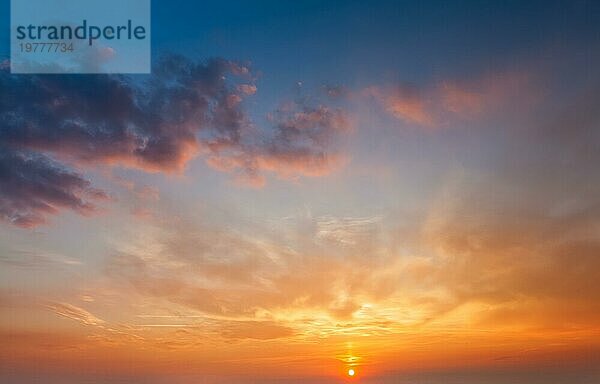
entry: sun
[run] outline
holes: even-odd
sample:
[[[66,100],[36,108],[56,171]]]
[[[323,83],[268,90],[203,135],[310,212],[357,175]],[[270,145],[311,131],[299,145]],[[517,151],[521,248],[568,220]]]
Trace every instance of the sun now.
[[[356,374],[355,373],[354,369],[348,369],[348,376],[352,377]]]

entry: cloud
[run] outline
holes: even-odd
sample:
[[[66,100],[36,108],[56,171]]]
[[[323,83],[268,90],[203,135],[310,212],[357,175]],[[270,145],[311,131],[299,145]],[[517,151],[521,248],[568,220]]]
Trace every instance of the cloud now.
[[[155,320],[152,322],[133,326],[134,328],[149,329],[153,328],[158,329],[168,329],[170,328],[178,330],[175,335],[178,340],[174,340],[170,338],[169,348],[188,347],[193,344],[193,340],[208,334],[221,337],[229,342],[231,340],[242,340],[246,339],[263,340],[270,340],[293,336],[295,331],[292,328],[282,325],[277,322],[269,320],[232,320],[221,318],[216,318],[200,315],[181,315],[138,315],[138,317]],[[164,346],[167,343],[159,343]]]
[[[3,264],[7,266],[25,268],[48,268],[54,266],[64,265],[71,266],[82,265],[81,261],[61,255],[42,252],[30,251],[25,251],[5,251],[6,254],[0,256],[0,264]]]
[[[178,219],[159,224],[148,238],[141,238],[115,252],[107,266],[107,273],[117,285],[134,288],[141,296],[161,300],[212,316],[222,316],[235,320],[246,319],[265,320],[260,314],[308,310],[338,319],[348,319],[360,308],[362,300],[376,300],[393,292],[388,287],[394,279],[388,260],[392,255],[380,253],[374,240],[378,233],[377,219],[324,217],[315,219],[297,218],[290,222],[297,229],[288,234],[278,229],[274,238],[250,236],[227,230],[217,230]],[[335,232],[335,236],[318,236],[323,230]],[[370,254],[368,261],[363,258],[364,254]]]
[[[237,146],[215,147],[208,159],[208,164],[217,169],[236,173],[239,182],[259,187],[265,184],[264,173],[271,172],[285,179],[303,176],[315,177],[329,174],[343,163],[343,157],[333,148],[333,144],[340,136],[349,132],[352,126],[350,117],[342,109],[333,109],[323,105],[312,106],[301,103],[289,103],[268,116],[272,126],[270,132],[258,135],[258,140],[253,138]]]
[[[377,233],[377,224],[381,221],[381,217],[372,217],[356,218],[348,217],[344,218],[330,217],[324,217],[317,221],[317,238],[338,243],[345,246],[355,246],[369,242],[371,236]]]
[[[212,140],[235,140],[241,128],[243,114],[226,101],[236,91],[225,79],[226,75],[241,71],[236,64],[220,59],[211,60],[206,63],[195,63],[181,57],[166,57],[156,65],[154,74],[137,83],[131,78],[103,75],[75,76],[19,76],[3,73],[0,78],[3,88],[12,90],[1,99],[0,110],[2,129],[0,139],[5,145],[50,153],[82,163],[98,162],[124,165],[150,171],[179,172],[198,150],[198,135],[202,130]]]
[[[0,218],[15,225],[26,228],[30,228],[45,222],[48,216],[56,213],[62,209],[68,209],[84,215],[92,214],[97,209],[92,201],[105,200],[108,196],[103,192],[91,187],[91,183],[78,174],[64,169],[55,162],[46,157],[35,154],[7,149],[0,151]]]
[[[293,329],[283,326],[271,321],[232,321],[228,322],[225,322],[221,331],[223,337],[234,339],[250,339],[265,340],[291,336],[294,334]]]
[[[98,318],[84,309],[75,306],[67,303],[51,303],[46,306],[55,313],[59,315],[67,318],[81,323],[85,325],[100,325],[105,324],[103,320]]]
[[[531,76],[527,73],[515,71],[485,73],[469,79],[441,81],[428,86],[418,86],[399,85],[391,87],[372,86],[366,88],[360,92],[360,96],[374,99],[391,116],[408,124],[428,128],[434,128],[447,125],[451,121],[463,121],[475,119],[488,115],[508,106],[519,108],[525,108],[535,102],[537,95],[532,86]],[[519,105],[514,104],[518,98]]]
[[[299,106],[297,110],[277,111],[271,128],[255,129],[243,109],[243,100],[257,91],[253,75],[249,68],[238,63],[222,59],[195,62],[180,56],[165,56],[154,65],[152,75],[136,77],[105,75],[74,76],[70,75],[10,75],[7,68],[0,69],[0,88],[8,90],[0,95],[0,144],[4,154],[1,159],[6,170],[0,177],[10,178],[11,184],[2,190],[0,210],[5,221],[25,227],[31,227],[46,222],[47,217],[66,208],[81,213],[94,211],[94,198],[102,196],[101,192],[92,190],[82,175],[68,169],[74,166],[78,169],[100,166],[121,166],[149,172],[181,173],[192,159],[202,153],[213,168],[235,173],[237,178],[257,186],[265,183],[265,173],[273,173],[286,179],[301,176],[320,176],[330,172],[341,163],[340,155],[330,152],[335,136],[347,131],[348,120],[344,112],[320,105],[315,107]],[[50,176],[42,180],[39,174],[46,168]],[[32,190],[37,183],[44,183],[40,192]],[[10,167],[20,167],[19,173],[12,172]]]
[[[434,205],[423,228],[423,239],[439,258],[425,267],[425,273],[438,288],[443,287],[447,295],[433,304],[441,318],[446,313],[471,303],[484,303],[483,307],[470,314],[471,320],[482,325],[497,327],[550,327],[559,328],[592,324],[600,320],[600,284],[600,259],[596,256],[600,250],[600,243],[594,233],[600,219],[600,201],[591,201],[583,207],[564,212],[558,215],[551,214],[553,202],[530,203],[528,194],[507,191],[525,187],[506,184],[502,186],[489,180],[477,180],[463,175],[454,180]],[[504,201],[493,196],[505,196]]]
[[[350,96],[351,95],[351,91],[347,88],[343,86],[339,85],[333,85],[327,84],[329,85],[324,85],[322,88],[323,91],[329,98],[334,99],[338,99]]]
[[[237,89],[243,94],[248,95],[252,95],[256,93],[257,92],[257,88],[255,85],[243,84],[242,84],[237,87]]]
[[[418,90],[414,88],[404,87],[397,87],[390,89],[383,89],[379,87],[373,86],[364,90],[364,94],[372,97],[380,103],[389,114],[398,119],[408,123],[428,127],[435,126],[434,117],[429,109],[428,102]]]

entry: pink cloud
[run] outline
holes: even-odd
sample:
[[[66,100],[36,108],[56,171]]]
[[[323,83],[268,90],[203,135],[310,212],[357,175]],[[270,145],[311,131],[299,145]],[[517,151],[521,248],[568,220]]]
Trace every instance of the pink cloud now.
[[[435,125],[434,117],[429,108],[427,100],[420,94],[413,90],[404,89],[399,87],[391,89],[384,89],[374,86],[367,88],[364,92],[365,95],[373,97],[384,107],[385,111],[394,117],[405,122],[426,127],[431,127]]]
[[[485,74],[474,78],[460,81],[454,80],[446,80],[427,87],[420,88],[371,86],[361,91],[361,96],[374,98],[389,115],[408,124],[429,128],[441,127],[449,121],[477,119],[493,113],[516,102],[529,105],[536,99],[529,74],[522,72],[505,71]]]

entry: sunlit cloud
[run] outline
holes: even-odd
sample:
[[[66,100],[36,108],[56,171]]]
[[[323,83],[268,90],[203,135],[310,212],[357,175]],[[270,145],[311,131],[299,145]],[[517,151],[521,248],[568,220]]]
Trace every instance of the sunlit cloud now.
[[[461,122],[491,117],[499,111],[512,106],[521,110],[528,106],[532,106],[539,98],[540,90],[535,89],[531,75],[525,72],[512,71],[486,73],[464,80],[446,80],[427,86],[422,87],[403,85],[382,87],[374,85],[366,88],[358,93],[359,97],[373,99],[391,116],[407,124],[431,129],[447,126],[451,122]],[[519,104],[515,105],[515,98],[519,99]]]
[[[104,324],[104,321],[85,310],[68,303],[53,303],[47,305],[48,308],[56,313],[56,314],[81,323],[85,325],[99,325]]]

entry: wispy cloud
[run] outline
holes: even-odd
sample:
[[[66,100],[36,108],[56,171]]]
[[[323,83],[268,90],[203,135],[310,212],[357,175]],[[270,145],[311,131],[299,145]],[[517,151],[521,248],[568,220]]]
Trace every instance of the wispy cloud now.
[[[0,264],[4,264],[8,266],[27,268],[46,268],[51,267],[54,265],[77,266],[83,263],[79,260],[71,258],[62,255],[43,252],[19,250],[17,251],[5,251],[6,253],[0,257]]]
[[[516,107],[522,109],[533,104],[539,97],[539,92],[533,88],[532,76],[524,71],[503,71],[486,73],[466,79],[458,80],[443,80],[427,86],[416,86],[403,84],[394,86],[370,86],[358,93],[360,97],[372,98],[391,116],[409,125],[420,126],[426,128],[437,128],[446,126],[451,122],[467,121],[487,117],[508,106]],[[517,98],[519,105],[514,105]]]
[[[105,322],[89,312],[83,309],[68,303],[51,303],[46,306],[55,313],[66,318],[79,322],[85,325],[90,325],[95,326],[104,324]]]

